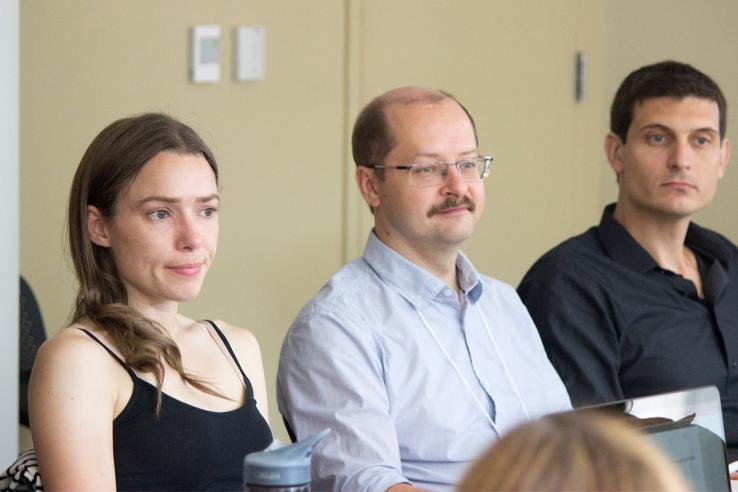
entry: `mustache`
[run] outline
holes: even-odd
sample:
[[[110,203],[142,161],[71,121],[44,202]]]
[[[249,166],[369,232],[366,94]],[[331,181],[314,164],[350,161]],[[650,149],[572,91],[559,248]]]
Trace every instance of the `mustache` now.
[[[432,216],[443,212],[449,209],[456,208],[461,206],[465,206],[470,212],[474,212],[476,208],[475,203],[467,196],[465,195],[461,198],[456,198],[450,197],[440,204],[432,207],[427,214],[428,219]]]

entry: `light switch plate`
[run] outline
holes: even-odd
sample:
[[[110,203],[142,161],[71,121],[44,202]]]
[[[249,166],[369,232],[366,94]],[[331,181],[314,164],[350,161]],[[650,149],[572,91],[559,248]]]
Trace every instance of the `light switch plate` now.
[[[236,63],[236,80],[241,81],[257,81],[265,79],[265,37],[266,31],[265,26],[241,26],[236,28],[236,47],[235,51]]]

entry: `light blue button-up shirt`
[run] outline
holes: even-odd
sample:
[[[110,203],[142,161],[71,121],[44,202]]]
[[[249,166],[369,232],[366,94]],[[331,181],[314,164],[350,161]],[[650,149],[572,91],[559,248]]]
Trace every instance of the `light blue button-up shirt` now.
[[[301,439],[330,426],[332,433],[314,450],[312,474],[314,490],[379,491],[402,481],[433,490],[451,490],[468,466],[497,438],[489,416],[502,434],[526,418],[571,408],[570,402],[562,382],[548,360],[535,326],[512,286],[479,274],[461,252],[457,260],[457,276],[464,297],[459,298],[451,287],[386,246],[371,233],[363,257],[344,266],[300,312],[286,336],[281,353],[277,385],[279,409]],[[497,345],[511,376],[507,376],[492,339]],[[458,369],[458,374],[438,344],[442,345]]]

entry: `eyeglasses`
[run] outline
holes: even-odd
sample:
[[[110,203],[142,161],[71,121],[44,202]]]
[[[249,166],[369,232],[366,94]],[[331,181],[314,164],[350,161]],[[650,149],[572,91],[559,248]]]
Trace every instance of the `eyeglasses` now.
[[[418,187],[424,187],[441,185],[445,180],[448,175],[450,165],[454,166],[465,182],[471,183],[480,181],[488,176],[491,168],[491,164],[495,158],[487,155],[453,162],[439,162],[427,164],[385,165],[369,165],[365,166],[375,169],[394,169],[407,171],[411,185]]]

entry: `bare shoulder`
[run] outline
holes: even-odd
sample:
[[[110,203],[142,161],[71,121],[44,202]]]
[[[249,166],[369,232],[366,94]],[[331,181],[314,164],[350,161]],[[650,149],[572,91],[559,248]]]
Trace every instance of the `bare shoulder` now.
[[[253,333],[249,330],[231,325],[221,320],[212,321],[218,326],[225,335],[232,347],[236,356],[251,382],[258,409],[264,418],[268,420],[269,411],[263,362],[259,345],[257,340]]]
[[[91,338],[79,328],[86,328],[81,325],[72,325],[61,330],[42,344],[37,353],[36,358],[36,364],[51,364],[64,367],[83,363],[88,370],[95,367],[108,366],[113,359],[102,346]]]
[[[215,320],[213,321],[223,332],[237,357],[250,377],[255,371],[259,373],[263,373],[263,365],[261,352],[259,344],[253,333],[249,329],[234,326],[221,320]]]
[[[229,342],[237,351],[246,353],[255,351],[259,352],[259,344],[254,334],[248,329],[232,325],[222,320],[212,320],[225,335]]]
[[[62,330],[42,344],[37,353],[30,381],[30,396],[32,405],[44,402],[85,402],[89,405],[99,401],[111,402],[121,386],[122,377],[127,374],[103,347],[80,330],[78,325],[73,325]]]

